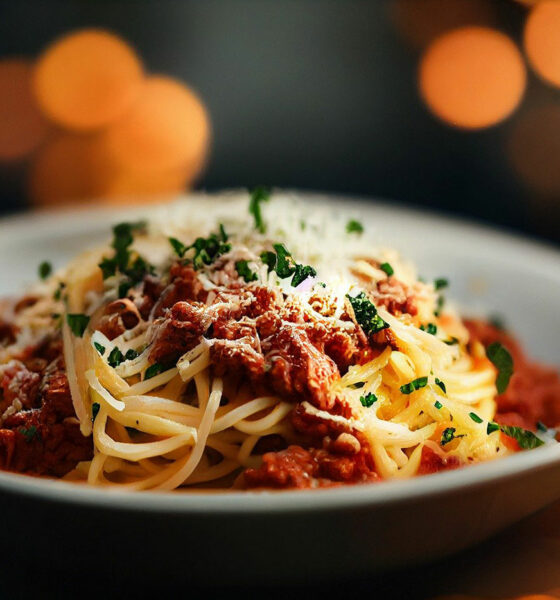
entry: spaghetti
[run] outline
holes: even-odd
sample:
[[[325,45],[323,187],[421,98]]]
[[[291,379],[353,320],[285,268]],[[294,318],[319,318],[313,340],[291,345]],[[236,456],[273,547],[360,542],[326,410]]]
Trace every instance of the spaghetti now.
[[[6,305],[2,321],[7,332],[0,348],[1,415],[0,454],[5,469],[62,475],[70,479],[134,490],[172,490],[183,486],[246,487],[313,487],[407,477],[501,457],[522,448],[553,442],[553,433],[546,428],[536,433],[515,425],[496,424],[497,387],[507,386],[513,367],[510,352],[498,342],[487,348],[443,299],[444,280],[425,284],[394,251],[373,248],[359,221],[351,220],[345,232],[340,219],[328,212],[269,200],[265,190],[256,190],[250,200],[248,216],[244,198],[214,199],[204,207],[185,202],[145,223],[122,223],[114,227],[112,244],[84,254],[32,290],[25,303]],[[58,409],[47,419],[54,371],[59,380]]]

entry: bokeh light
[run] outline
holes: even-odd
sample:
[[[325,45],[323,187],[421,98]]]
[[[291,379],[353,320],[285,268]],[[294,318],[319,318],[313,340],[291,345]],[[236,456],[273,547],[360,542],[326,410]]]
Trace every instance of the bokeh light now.
[[[556,86],[560,86],[560,0],[548,0],[539,3],[533,8],[526,22],[524,33],[524,44],[529,61],[536,72],[546,81]]]
[[[105,139],[110,151],[119,163],[129,170],[159,172],[166,171],[182,167],[191,170],[200,166],[201,157],[205,155],[209,140],[210,128],[208,116],[203,104],[195,93],[183,84],[172,78],[159,75],[147,79],[137,100],[125,116],[106,131]]]
[[[556,196],[560,193],[560,103],[550,103],[534,107],[518,115],[514,122],[508,144],[508,155],[515,172],[529,188],[542,194]]]
[[[29,195],[32,201],[41,206],[67,203],[77,200],[93,200],[102,194],[105,187],[114,175],[114,167],[105,153],[98,134],[85,134],[63,133],[55,137],[42,147],[35,157],[30,169],[29,180]]]
[[[88,29],[72,33],[54,42],[38,60],[34,80],[34,88],[38,102],[45,113],[55,122],[65,127],[82,131],[92,130],[105,126],[122,116],[136,98],[140,90],[143,78],[142,66],[134,51],[120,38],[106,31]]]
[[[526,72],[521,54],[513,42],[505,35],[493,29],[478,27],[465,27],[446,33],[433,42],[422,57],[419,73],[419,84],[422,97],[432,112],[444,121],[455,126],[470,129],[484,128],[493,125],[506,118],[518,105],[523,95],[526,83]]]
[[[49,124],[39,110],[36,103],[31,90],[32,66],[28,60],[14,58],[0,60],[0,161],[10,161],[24,158],[40,145],[45,138],[49,129]]]
[[[393,23],[403,39],[414,48],[424,48],[437,37],[450,30],[469,25],[492,25],[494,21],[494,5],[487,0],[393,0],[390,5],[390,13]]]

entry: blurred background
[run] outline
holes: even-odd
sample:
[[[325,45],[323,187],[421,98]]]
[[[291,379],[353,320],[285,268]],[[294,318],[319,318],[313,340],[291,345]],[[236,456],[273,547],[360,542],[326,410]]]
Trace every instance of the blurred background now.
[[[464,215],[560,243],[560,0],[236,0],[54,1],[3,1],[0,6],[0,214],[56,206],[158,201],[187,188],[215,189],[259,184],[364,195]]]

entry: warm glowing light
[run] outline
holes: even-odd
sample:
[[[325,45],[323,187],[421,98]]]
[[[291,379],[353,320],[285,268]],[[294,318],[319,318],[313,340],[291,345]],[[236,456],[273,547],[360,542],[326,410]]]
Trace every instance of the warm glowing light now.
[[[555,86],[560,86],[560,0],[549,0],[538,3],[532,10],[527,20],[524,33],[524,44],[528,58],[535,71],[544,79]]]
[[[426,51],[421,62],[419,74],[421,94],[431,111],[441,119],[455,126],[470,129],[488,127],[506,118],[520,103],[526,84],[526,72],[521,55],[514,43],[505,35],[495,30],[479,27],[465,27],[445,34],[436,40]]]
[[[104,126],[121,117],[138,95],[143,79],[142,66],[134,51],[120,38],[106,31],[88,29],[69,34],[60,39],[47,48],[37,64],[34,80],[34,88],[37,99],[42,109],[52,120],[65,127],[82,131],[93,130]]]
[[[390,5],[391,16],[397,30],[406,41],[415,48],[424,48],[437,37],[446,32],[459,27],[470,25],[491,25],[494,20],[494,6],[487,0],[393,0]]]
[[[189,174],[185,168],[168,171],[151,173],[116,171],[106,183],[99,201],[114,204],[126,204],[130,203],[137,204],[143,202],[152,202],[185,191],[190,183]]]
[[[171,78],[160,76],[153,76],[146,80],[138,99],[122,119],[109,128],[105,135],[106,143],[116,160],[128,170],[157,171],[162,172],[182,167],[189,170],[200,166],[207,149],[210,131],[209,119],[204,106],[195,93],[183,84]]]
[[[21,59],[5,59],[0,61],[0,161],[9,161],[23,158],[39,146],[46,136],[49,126],[47,122],[40,112],[37,106],[31,90],[32,65],[28,61]]]
[[[29,181],[29,194],[32,201],[37,204],[42,205],[62,204],[85,199],[91,200],[103,193],[103,189],[114,174],[114,167],[108,159],[100,142],[98,135],[86,135],[66,133],[51,140],[40,149],[31,166]]]
[[[542,106],[536,107],[522,114],[515,120],[508,145],[508,154],[513,168],[526,185],[535,191],[556,197],[560,194],[560,104],[549,104]]]

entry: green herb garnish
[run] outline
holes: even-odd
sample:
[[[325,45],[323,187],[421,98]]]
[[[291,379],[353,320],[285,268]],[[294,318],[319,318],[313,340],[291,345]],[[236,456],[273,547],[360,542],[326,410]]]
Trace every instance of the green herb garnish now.
[[[503,394],[506,390],[513,372],[513,360],[511,355],[507,349],[503,345],[498,342],[494,342],[487,347],[486,352],[488,358],[498,370],[498,374],[496,380],[496,387],[499,394]]]
[[[105,352],[106,348],[101,344],[97,342],[94,342],[94,346],[101,356],[103,356]]]
[[[168,240],[174,251],[179,257],[180,258],[182,258],[187,250],[187,246],[174,237],[169,237]]]
[[[360,294],[354,297],[347,295],[347,297],[353,309],[356,320],[363,330],[366,335],[371,335],[389,327],[389,324],[384,321],[378,314],[376,308],[363,291]]]
[[[145,372],[144,380],[147,380],[163,372],[164,370],[164,366],[160,363],[154,363],[147,368]]]
[[[446,340],[443,342],[447,345],[455,345],[459,343],[459,342],[458,338],[454,337],[452,337],[448,340]]]
[[[439,290],[447,287],[449,284],[448,280],[445,278],[439,278],[434,280],[434,286],[435,290]]]
[[[365,395],[360,397],[360,402],[362,406],[368,408],[372,406],[378,399],[376,395],[372,393],[369,393]]]
[[[516,440],[522,449],[532,449],[544,445],[544,442],[532,432],[523,428],[514,426],[500,425],[500,430],[506,435]]]
[[[78,337],[82,337],[89,323],[90,317],[84,314],[67,314],[66,319],[69,326],[74,335]]]
[[[455,435],[456,430],[454,427],[451,427],[447,428],[443,431],[440,444],[443,446],[449,443],[455,439],[462,437],[464,437],[464,434],[460,435]]]
[[[109,365],[113,368],[117,367],[126,359],[122,353],[119,348],[115,346],[112,350],[108,356],[107,361]]]
[[[100,404],[96,402],[92,403],[92,422],[95,421],[97,415],[100,409]]]
[[[247,260],[240,260],[235,262],[235,267],[239,275],[247,282],[257,281],[258,277],[257,273],[252,271],[249,266]]]
[[[387,262],[385,262],[380,265],[380,269],[386,273],[388,275],[386,276],[391,276],[394,274],[394,270],[391,265]]]
[[[487,435],[489,435],[494,432],[500,430],[500,426],[496,423],[494,422],[488,422],[487,427]]]
[[[428,333],[432,335],[436,335],[437,333],[437,327],[436,325],[432,323],[428,323],[427,325],[421,325],[420,328],[422,331],[426,331]]]
[[[365,382],[357,382],[357,383],[349,385],[348,387],[349,387],[352,389],[359,389],[364,387],[365,386]]]
[[[39,277],[43,280],[47,279],[52,272],[52,267],[51,263],[47,261],[44,261],[39,264],[38,271]]]
[[[278,276],[282,279],[288,278],[295,272],[296,264],[290,253],[283,244],[278,243],[273,245],[276,252],[276,260],[275,269]]]
[[[253,215],[255,228],[261,233],[266,233],[266,227],[263,220],[261,210],[261,203],[270,201],[270,189],[262,186],[253,189],[250,193],[251,195],[249,205],[249,212]]]
[[[470,411],[469,416],[475,423],[479,424],[483,422],[483,418],[482,420],[476,413]]]
[[[428,377],[424,376],[416,379],[408,383],[401,386],[400,389],[401,393],[406,394],[410,394],[417,390],[422,388],[426,386],[428,382]]]
[[[28,428],[23,427],[18,430],[25,438],[27,443],[30,443],[33,439],[37,433],[37,427],[33,425]]]
[[[436,304],[436,309],[434,312],[434,316],[439,317],[441,313],[441,311],[445,303],[445,299],[444,296],[440,295],[437,299]]]
[[[186,250],[194,249],[194,255],[192,259],[194,268],[198,270],[205,265],[209,265],[220,256],[231,250],[231,244],[227,242],[228,238],[223,225],[219,225],[219,234],[212,233],[206,238],[199,237]]]
[[[276,254],[271,251],[263,251],[260,256],[263,263],[267,265],[269,273],[275,269],[276,261]]]
[[[296,287],[305,280],[309,277],[315,277],[317,274],[316,270],[311,266],[307,265],[296,264],[295,271],[291,283],[291,287]]]
[[[436,376],[435,380],[435,384],[442,390],[445,395],[446,393],[446,387],[445,383],[438,378]]]
[[[349,233],[356,233],[360,234],[364,232],[364,228],[362,224],[358,221],[354,219],[352,219],[347,222],[346,227],[346,232]]]
[[[442,403],[440,401],[436,400],[434,404],[434,407],[439,410],[443,407]]]
[[[133,349],[129,349],[124,356],[125,360],[132,360],[138,357],[139,355],[139,353],[135,350]]]

